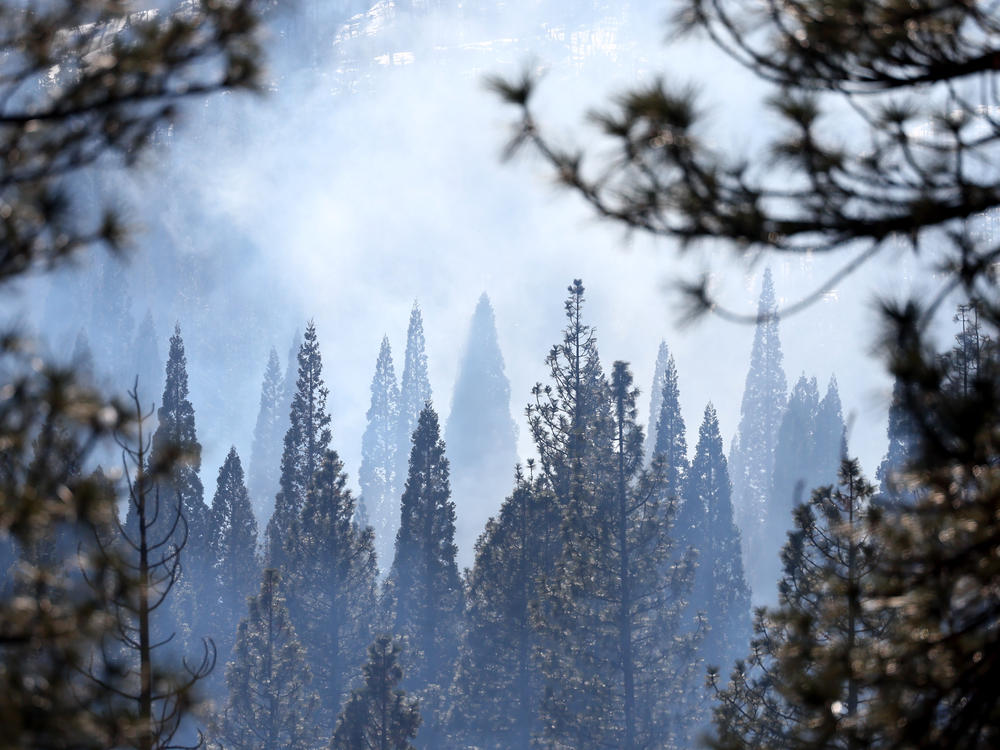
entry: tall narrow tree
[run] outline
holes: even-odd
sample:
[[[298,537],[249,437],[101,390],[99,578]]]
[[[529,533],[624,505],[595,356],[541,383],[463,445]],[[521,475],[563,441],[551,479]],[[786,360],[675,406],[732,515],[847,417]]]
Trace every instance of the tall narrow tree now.
[[[388,337],[383,336],[370,389],[371,399],[367,415],[367,425],[362,438],[362,457],[359,475],[360,488],[374,528],[376,548],[379,562],[385,573],[392,557],[399,516],[398,496],[396,492],[398,410],[399,406],[399,392]]]
[[[648,433],[645,445],[645,458],[647,465],[651,462],[654,452],[654,448],[657,441],[659,416],[661,408],[663,390],[666,380],[668,363],[670,355],[666,342],[661,340],[658,350],[650,392],[650,405],[648,415]]]
[[[473,561],[474,541],[482,531],[488,519],[496,513],[508,487],[510,473],[517,460],[515,426],[510,414],[510,386],[504,370],[504,362],[498,341],[493,308],[487,295],[482,293],[473,316],[453,393],[451,410],[446,429],[446,443],[449,447],[452,485],[456,506],[460,566],[469,566]]]
[[[371,639],[376,609],[376,564],[372,528],[358,528],[354,520],[355,502],[347,486],[347,477],[336,451],[328,450],[305,499],[300,518],[292,526],[292,543],[287,576],[288,606],[315,676],[315,687],[321,699],[323,733],[333,732],[333,719],[338,715],[350,689],[351,678],[360,668],[365,648]]]
[[[456,562],[455,529],[455,507],[450,495],[449,468],[436,414],[429,402],[421,412],[413,438],[406,486],[402,497],[400,530],[397,535],[395,558],[387,581],[385,596],[389,618],[395,632],[407,639],[409,654],[407,661],[407,686],[426,704],[424,737],[432,744],[441,740],[445,690],[451,683],[457,652],[463,604],[463,592]]]
[[[750,590],[744,575],[739,533],[734,522],[730,481],[715,409],[710,403],[706,408],[688,481],[683,506],[678,516],[677,533],[681,547],[693,547],[698,551],[697,567],[688,611],[703,613],[709,629],[699,649],[705,664],[730,665],[744,654],[751,637],[751,617]]]
[[[541,655],[547,683],[541,708],[544,741],[558,746],[583,747],[654,748],[674,741],[686,711],[683,687],[692,676],[694,636],[682,633],[681,618],[692,575],[691,558],[669,567],[673,544],[669,534],[673,513],[660,511],[662,472],[642,473],[642,429],[636,422],[636,392],[626,363],[615,362],[610,387],[610,418],[599,426],[610,433],[610,450],[596,457],[586,468],[594,489],[584,501],[582,495],[564,516],[564,541],[556,575],[547,582],[547,607],[537,610],[539,626],[548,631]]]
[[[880,483],[880,502],[894,504],[913,499],[914,494],[908,487],[905,473],[910,462],[917,454],[918,430],[916,422],[903,404],[902,386],[898,377],[894,382],[892,398],[888,413],[887,440],[887,451],[877,471],[876,476]]]
[[[275,509],[267,528],[267,550],[269,565],[281,569],[287,564],[293,540],[290,533],[293,525],[300,516],[302,507],[325,457],[332,437],[330,426],[331,419],[326,409],[327,390],[322,377],[322,362],[315,326],[310,320],[297,356],[298,376],[290,410],[290,423],[284,439],[279,490],[275,502]]]
[[[755,576],[761,549],[773,548],[773,540],[765,535],[765,524],[773,474],[778,433],[786,403],[787,383],[782,364],[783,358],[779,335],[778,309],[771,272],[768,267],[764,273],[758,305],[758,318],[742,400],[739,426],[730,448],[729,465],[733,488],[733,499],[737,522],[742,534],[744,565],[751,577],[751,585],[755,598],[762,582]]]
[[[221,716],[219,733],[222,745],[233,750],[313,750],[317,739],[314,722],[319,700],[311,686],[311,673],[288,613],[280,587],[280,574],[273,568],[264,571],[259,595],[250,598],[248,615],[242,620],[237,631],[234,658],[227,669],[228,701]]]
[[[823,486],[837,484],[842,462],[847,454],[846,431],[836,377],[831,375],[826,394],[817,406],[814,433],[814,451],[812,475],[808,491]]]
[[[403,490],[407,475],[412,436],[417,426],[420,414],[426,403],[430,401],[432,396],[429,380],[422,315],[419,306],[415,300],[410,316],[407,334],[407,341],[401,378],[397,428],[396,485],[395,496],[399,497]]]
[[[407,698],[405,692],[397,688],[403,677],[403,671],[398,662],[401,647],[388,636],[379,636],[368,650],[368,661],[363,670],[364,685],[354,690],[350,699],[340,716],[331,743],[331,750],[415,750],[410,741],[415,737],[421,722],[417,700]]]
[[[284,434],[287,430],[288,410],[283,408],[284,402],[282,376],[277,352],[272,346],[264,374],[257,417],[253,438],[248,487],[259,519],[268,519],[273,511],[273,502],[279,486],[281,451]]]
[[[148,308],[146,313],[138,327],[131,347],[132,367],[126,374],[133,378],[138,378],[140,394],[149,396],[146,400],[151,401],[154,395],[162,390],[164,369],[158,343],[159,339],[151,312]]]
[[[664,367],[659,404],[659,409],[655,415],[656,425],[656,442],[651,451],[654,457],[661,457],[664,474],[664,490],[667,497],[679,499],[683,496],[688,469],[686,429],[680,407],[678,379],[677,372],[673,357],[668,354]],[[666,346],[661,343],[661,352],[666,352]]]
[[[245,483],[242,465],[236,449],[232,447],[218,473],[217,486],[211,509],[211,532],[210,545],[218,594],[218,605],[212,608],[211,616],[218,652],[224,663],[228,662],[233,646],[233,636],[246,608],[246,601],[258,585],[260,574],[257,552],[258,527]]]

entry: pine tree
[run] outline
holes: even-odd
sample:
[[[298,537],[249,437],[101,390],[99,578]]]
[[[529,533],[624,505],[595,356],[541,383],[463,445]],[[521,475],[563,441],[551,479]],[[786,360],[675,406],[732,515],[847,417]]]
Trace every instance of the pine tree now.
[[[311,686],[311,673],[287,610],[281,590],[279,573],[272,568],[264,571],[259,595],[250,598],[248,615],[241,621],[237,633],[233,660],[227,669],[228,701],[221,716],[219,733],[222,746],[236,750],[311,750],[317,745],[314,721],[319,701]]]
[[[687,446],[685,432],[686,428],[680,408],[677,372],[673,357],[667,352],[665,344],[661,344],[661,353],[666,354],[659,403],[659,410],[655,413],[656,428],[656,441],[651,452],[653,457],[662,457],[662,465],[665,475],[664,491],[666,497],[678,499],[683,496],[688,469]]]
[[[278,477],[280,466],[280,447],[287,428],[288,410],[282,408],[284,402],[280,364],[276,351],[272,346],[263,379],[258,412],[253,439],[249,477],[249,490],[259,519],[269,519],[273,509],[273,500],[278,490]]]
[[[398,662],[401,647],[387,636],[379,636],[368,650],[368,661],[363,670],[365,685],[354,690],[339,719],[331,743],[331,750],[415,750],[410,741],[415,737],[421,722],[417,700],[407,698],[405,692],[396,688],[403,678],[403,671]]]
[[[376,581],[377,571],[372,528],[358,528],[354,520],[355,502],[347,486],[347,476],[336,452],[328,450],[305,499],[300,518],[292,526],[292,543],[287,574],[288,606],[315,677],[314,685],[320,697],[323,717],[330,722],[325,731],[333,731],[332,720],[339,712],[349,691],[351,675],[357,673],[365,647],[370,642],[376,609]]]
[[[468,579],[464,624],[448,724],[453,741],[460,746],[499,750],[530,747],[532,738],[542,730],[537,710],[543,695],[543,676],[533,658],[539,646],[538,632],[531,622],[531,605],[538,597],[538,582],[552,575],[560,523],[558,507],[543,485],[522,474],[519,466],[515,479],[515,489],[503,504],[497,517],[489,521],[476,546],[476,560]]]
[[[217,590],[219,595],[218,604],[210,613],[219,653],[224,663],[228,661],[233,646],[232,637],[245,610],[247,597],[251,596],[257,585],[260,575],[257,553],[258,527],[244,481],[244,473],[236,448],[232,447],[218,473],[217,486],[211,509],[211,533],[210,544]]]
[[[403,369],[401,378],[399,403],[397,419],[396,486],[394,496],[399,497],[402,493],[407,475],[412,435],[417,426],[420,414],[425,405],[432,397],[428,374],[422,316],[416,300],[410,314]]]
[[[75,341],[69,365],[75,370],[82,381],[86,383],[95,384],[96,371],[94,359],[85,330],[82,327],[78,332]]]
[[[816,381],[802,375],[793,387],[780,427],[775,452],[775,462],[770,493],[766,513],[763,539],[771,540],[770,545],[763,544],[751,559],[753,565],[748,567],[755,602],[773,604],[776,599],[776,586],[781,575],[780,553],[774,549],[792,527],[794,508],[808,498],[813,488],[811,484],[815,476],[815,427],[819,398]]]
[[[159,424],[153,434],[152,459],[154,468],[165,461],[175,454],[181,458],[159,490],[168,507],[178,506],[187,526],[188,540],[188,558],[194,577],[200,577],[210,563],[208,544],[211,536],[209,532],[209,510],[205,502],[205,492],[198,474],[201,470],[201,447],[195,427],[194,408],[188,398],[187,362],[180,326],[176,325],[170,340],[170,353],[167,359],[166,375],[161,404],[156,413]],[[164,523],[170,514],[164,513],[161,519]]]
[[[408,476],[401,503],[401,519],[396,541],[395,557],[386,585],[385,599],[389,619],[396,634],[405,637],[409,654],[407,661],[407,686],[427,705],[425,737],[429,743],[440,739],[444,692],[451,683],[457,651],[463,604],[463,590],[456,563],[455,528],[455,508],[450,496],[449,467],[436,413],[428,402],[421,412],[413,437]]]
[[[362,458],[359,477],[362,496],[373,521],[378,559],[384,571],[391,556],[398,526],[399,512],[396,489],[398,409],[399,393],[388,338],[383,337],[371,386],[371,400],[367,415],[367,424],[362,440]]]
[[[915,495],[906,485],[905,471],[916,454],[918,434],[916,422],[910,415],[903,402],[902,383],[897,377],[894,381],[893,393],[888,415],[887,438],[888,445],[886,454],[876,473],[876,477],[880,483],[879,499],[882,503],[896,504],[913,500]]]
[[[493,309],[488,296],[483,293],[474,312],[452,399],[452,405],[446,429],[446,442],[449,448],[453,494],[456,499],[458,540],[473,540],[480,534],[488,519],[495,514],[507,488],[511,469],[517,462],[515,426],[510,414],[510,386],[504,370],[504,360],[499,347]],[[473,558],[472,544],[467,542],[459,547],[459,566],[471,565]]]
[[[661,340],[658,350],[650,392],[649,425],[648,434],[645,446],[645,457],[647,465],[651,462],[657,440],[659,416],[661,409],[663,389],[666,381],[668,363],[670,356],[666,342]]]
[[[544,740],[557,746],[633,749],[659,747],[674,741],[686,714],[684,686],[691,677],[693,636],[682,633],[681,616],[692,573],[690,558],[668,567],[673,548],[669,533],[673,512],[660,510],[662,471],[642,472],[642,431],[636,422],[636,391],[626,364],[615,362],[610,388],[611,418],[598,426],[610,433],[610,450],[586,465],[593,491],[587,496],[580,495],[564,517],[562,553],[554,576],[547,581],[543,607],[536,609],[536,622],[547,634],[540,653],[547,683],[541,708]]]
[[[698,553],[696,573],[688,611],[703,613],[709,629],[699,649],[706,665],[730,665],[744,653],[751,636],[751,620],[750,591],[744,575],[739,534],[733,518],[730,481],[715,409],[709,404],[706,408],[686,488],[685,499],[677,520],[677,537],[681,548],[693,547]]]
[[[137,330],[131,347],[132,363],[132,368],[127,374],[133,378],[138,377],[140,393],[152,395],[162,391],[164,366],[159,354],[158,337],[151,311],[148,309]]]
[[[267,552],[269,565],[280,569],[286,566],[293,541],[290,534],[293,525],[300,516],[302,507],[325,457],[332,437],[330,426],[331,419],[326,410],[327,389],[322,378],[322,362],[314,323],[310,321],[297,357],[298,371],[295,394],[290,407],[290,423],[284,439],[279,490],[275,502],[275,509],[267,527]]]
[[[773,588],[773,582],[758,576],[761,552],[773,548],[774,540],[766,535],[765,526],[775,464],[778,434],[786,404],[787,383],[782,364],[783,359],[778,330],[777,305],[770,268],[765,268],[758,306],[758,318],[749,367],[742,399],[740,423],[730,449],[729,462],[737,524],[742,534],[744,563],[755,598],[762,593],[761,586],[765,584],[768,592]]]
[[[751,653],[747,660],[738,663],[726,688],[721,686],[716,671],[709,674],[720,698],[715,707],[713,748],[857,748],[879,746],[880,731],[866,736],[862,719],[872,694],[864,687],[862,666],[868,654],[877,652],[889,619],[884,609],[870,606],[870,585],[878,563],[879,548],[869,533],[866,518],[874,488],[866,482],[856,461],[843,459],[837,489],[826,486],[815,491],[809,502],[796,507],[794,527],[781,554],[784,568],[778,607],[757,613]]]
[[[829,382],[827,393],[818,405],[815,418],[813,467],[807,491],[823,486],[836,484],[842,463],[847,454],[846,432],[836,378],[832,376]]]

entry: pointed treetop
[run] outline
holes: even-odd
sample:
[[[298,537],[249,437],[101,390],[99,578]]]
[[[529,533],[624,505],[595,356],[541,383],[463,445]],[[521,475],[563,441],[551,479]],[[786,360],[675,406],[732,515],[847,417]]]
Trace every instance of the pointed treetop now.
[[[764,271],[761,291],[758,304],[758,320],[762,321],[767,319],[776,320],[778,315],[777,302],[776,302],[774,285],[770,267],[768,266]]]

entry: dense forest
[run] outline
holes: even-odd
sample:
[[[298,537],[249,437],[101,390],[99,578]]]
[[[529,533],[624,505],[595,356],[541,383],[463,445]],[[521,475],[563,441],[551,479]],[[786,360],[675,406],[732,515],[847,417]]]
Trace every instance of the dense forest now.
[[[1000,361],[996,261],[1000,124],[995,83],[1000,24],[974,2],[764,3],[684,1],[669,25],[678,36],[707,31],[708,44],[780,91],[768,104],[783,123],[753,157],[729,160],[715,137],[702,138],[693,93],[662,79],[623,91],[590,121],[622,150],[595,170],[593,140],[573,149],[551,131],[538,67],[484,81],[498,110],[516,113],[504,156],[530,151],[560,185],[608,223],[694,253],[727,241],[748,262],[732,274],[756,305],[744,315],[729,308],[718,268],[679,285],[688,323],[711,315],[747,333],[749,356],[723,338],[624,314],[636,281],[546,263],[541,233],[524,268],[512,262],[500,285],[531,288],[511,303],[482,276],[475,305],[430,318],[414,289],[439,292],[450,280],[422,284],[396,256],[343,265],[336,245],[352,236],[348,223],[308,211],[293,228],[279,184],[259,231],[288,221],[289,257],[265,265],[238,214],[260,210],[244,185],[191,186],[194,159],[225,143],[270,180],[261,115],[238,95],[267,92],[277,120],[347,112],[378,96],[385,70],[417,64],[470,72],[527,43],[554,55],[558,81],[585,80],[599,68],[642,70],[642,4],[526,2],[519,22],[498,2],[172,2],[0,3],[0,194],[0,748],[256,750],[579,750],[991,748],[1000,742],[1000,510]],[[842,382],[858,392],[857,364],[840,345],[859,270],[875,259],[904,276],[918,266],[938,291],[868,304],[866,335],[892,383],[891,398],[874,406],[842,402]],[[822,127],[824,96],[848,103],[869,146]],[[789,320],[826,304],[806,357],[788,345]],[[354,304],[391,297],[399,330],[372,330]],[[406,249],[429,269],[436,251],[458,264],[444,232]],[[337,393],[361,357],[372,376],[363,400]],[[385,229],[419,236],[422,224],[382,208]],[[229,191],[247,203],[228,215],[198,200]],[[510,374],[512,359],[532,362],[539,379],[524,390]],[[450,392],[434,376],[438,352],[455,362]],[[426,224],[476,222],[464,204]],[[362,254],[387,240],[368,224]],[[194,139],[179,137],[178,111],[189,113]],[[743,387],[711,393],[723,372]],[[310,175],[309,165],[279,164],[280,173]],[[812,257],[852,256],[839,270]],[[302,233],[326,248],[303,256]],[[540,293],[558,272],[563,296]],[[896,93],[934,93],[919,107]],[[110,197],[126,196],[146,226]],[[878,467],[857,446],[879,445]],[[515,207],[498,188],[498,216]],[[292,284],[266,284],[279,267]],[[316,186],[304,177],[299,202]]]

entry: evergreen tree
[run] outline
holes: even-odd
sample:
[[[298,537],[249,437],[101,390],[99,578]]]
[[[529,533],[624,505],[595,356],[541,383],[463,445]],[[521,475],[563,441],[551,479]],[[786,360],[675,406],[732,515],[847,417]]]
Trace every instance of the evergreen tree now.
[[[339,719],[331,743],[331,750],[415,750],[410,741],[416,736],[421,720],[416,700],[407,698],[405,692],[397,688],[403,677],[403,671],[398,662],[401,647],[387,636],[379,636],[368,650],[368,660],[363,669],[364,685],[354,690]]]
[[[330,417],[326,410],[327,389],[322,378],[322,361],[314,324],[310,320],[298,356],[298,376],[290,410],[289,426],[284,438],[279,489],[275,502],[275,509],[267,528],[267,551],[269,566],[284,568],[294,541],[290,534],[293,525],[300,516],[302,507],[325,457],[331,440]]]
[[[273,511],[273,500],[278,490],[278,477],[280,466],[280,447],[287,428],[288,410],[283,408],[284,401],[280,365],[276,351],[272,346],[263,379],[258,412],[253,438],[249,482],[249,489],[259,519],[268,519]]]
[[[670,355],[666,342],[661,340],[658,351],[650,393],[650,404],[648,420],[649,426],[647,439],[645,445],[645,457],[647,465],[651,462],[657,440],[659,416],[661,409],[663,389],[666,381],[668,363]]]
[[[691,677],[693,636],[682,633],[681,619],[692,574],[690,557],[673,566],[667,565],[674,549],[669,533],[673,512],[660,510],[662,471],[654,466],[654,474],[642,472],[642,431],[636,422],[636,391],[626,364],[615,362],[610,388],[611,418],[598,424],[610,433],[610,449],[586,466],[592,492],[578,497],[563,519],[564,540],[556,574],[546,582],[544,605],[536,610],[536,623],[547,633],[540,654],[547,682],[541,708],[544,741],[556,746],[633,749],[660,747],[677,739],[679,728],[689,711],[683,687]]]
[[[131,372],[132,358],[129,350],[134,334],[134,321],[130,288],[125,272],[124,261],[116,255],[105,256],[100,266],[96,292],[91,298],[93,304],[90,326],[96,360],[100,363],[102,377],[110,379],[114,388],[130,387],[134,383],[135,373]],[[128,373],[122,378],[122,372]]]
[[[220,719],[219,738],[221,746],[235,750],[313,750],[317,739],[313,723],[319,700],[311,687],[311,674],[281,593],[279,573],[272,568],[264,571],[259,595],[250,598],[248,615],[241,621],[237,633],[233,660],[227,669],[228,701]]]
[[[326,732],[333,731],[332,718],[337,716],[348,694],[351,676],[357,673],[366,644],[370,642],[376,606],[376,579],[377,571],[372,528],[358,528],[354,520],[355,502],[347,486],[347,476],[336,452],[328,450],[305,499],[300,518],[294,523],[287,578],[289,609],[315,676],[315,687],[320,697]]]
[[[389,618],[395,633],[406,638],[409,655],[407,660],[408,686],[427,705],[425,739],[432,744],[440,739],[444,691],[451,683],[457,651],[463,604],[463,591],[455,558],[457,551],[454,541],[455,506],[450,496],[449,467],[436,413],[428,402],[421,412],[413,437],[408,476],[401,503],[401,519],[394,560],[386,585],[385,599]]]
[[[906,485],[905,471],[917,451],[917,425],[903,404],[902,383],[897,377],[894,382],[892,399],[888,415],[887,438],[888,445],[886,454],[876,473],[876,477],[880,483],[879,497],[881,502],[890,504],[914,500],[914,494]]]
[[[473,540],[480,534],[488,519],[495,514],[506,489],[511,469],[517,462],[515,426],[510,414],[510,388],[498,342],[493,309],[488,296],[483,292],[475,309],[453,393],[451,410],[446,429],[446,443],[449,447],[453,495],[456,499],[457,527],[460,566],[470,566],[473,560]]]
[[[233,645],[232,639],[246,606],[246,601],[256,588],[260,575],[257,553],[258,527],[244,481],[244,473],[236,448],[232,447],[218,473],[217,486],[211,509],[211,532],[210,545],[218,594],[218,606],[212,608],[211,615],[219,653],[224,663],[228,661]]]
[[[754,599],[762,594],[762,585],[769,593],[775,582],[756,575],[762,564],[761,555],[769,549],[773,551],[774,539],[764,533],[776,457],[778,434],[786,404],[787,383],[782,364],[783,357],[780,343],[776,301],[770,269],[766,267],[758,307],[758,319],[741,406],[741,419],[730,449],[729,463],[733,488],[733,499],[738,525],[742,535],[744,564],[749,576]]]
[[[81,328],[78,332],[75,340],[71,358],[70,365],[76,372],[82,381],[88,382],[93,386],[96,375],[94,358],[89,344],[89,340],[86,334],[85,329]]]
[[[132,363],[132,368],[127,374],[133,378],[138,377],[140,394],[155,394],[161,392],[163,385],[163,378],[164,366],[159,354],[158,337],[151,311],[148,309],[137,330],[131,347]]]
[[[367,415],[367,424],[362,440],[362,456],[359,478],[361,493],[373,521],[378,559],[384,571],[391,557],[399,519],[398,497],[396,487],[398,410],[399,394],[388,338],[383,337],[371,386],[371,400]]]
[[[730,665],[744,653],[751,636],[751,620],[750,591],[744,576],[739,533],[734,522],[729,475],[716,413],[710,403],[706,408],[693,461],[687,483],[684,503],[679,513],[677,524],[678,542],[683,547],[692,547],[698,551],[697,567],[688,612],[702,612],[709,628],[699,649],[706,664]]]
[[[420,414],[426,403],[430,401],[432,396],[428,374],[422,316],[416,300],[410,314],[401,384],[397,419],[396,486],[394,496],[399,497],[403,490],[408,470],[408,459],[410,454],[411,438],[417,426]]]
[[[300,331],[296,330],[287,355],[285,372],[283,380],[281,408],[280,413],[284,420],[281,432],[282,436],[287,432],[292,404],[297,390],[298,373],[299,369],[298,355],[303,343],[303,338]]]
[[[815,476],[815,427],[819,398],[815,379],[808,379],[802,374],[793,388],[779,430],[771,489],[765,516],[764,539],[771,540],[770,545],[764,545],[753,558],[755,565],[749,569],[753,594],[756,602],[773,604],[776,599],[776,587],[781,575],[780,553],[774,550],[774,544],[785,539],[786,533],[792,528],[794,508],[808,498],[812,488],[811,483]]]
[[[540,644],[537,632],[531,621],[531,604],[539,597],[538,582],[552,575],[560,521],[557,504],[542,484],[524,476],[518,467],[513,493],[505,500],[496,519],[490,519],[476,546],[476,561],[468,577],[465,618],[448,723],[453,740],[458,746],[500,750],[530,747],[532,737],[542,732],[537,710],[543,695],[543,676],[533,658]]]
[[[211,564],[209,548],[210,533],[209,507],[205,504],[203,486],[199,475],[201,464],[201,446],[197,438],[194,409],[188,397],[187,365],[184,345],[178,324],[171,339],[162,400],[157,412],[158,426],[153,435],[151,460],[155,468],[176,454],[180,459],[160,489],[160,494],[169,508],[178,507],[187,527],[187,560],[185,577],[190,584],[202,583]],[[171,513],[162,513],[159,521],[165,525]]]
[[[866,736],[862,720],[872,693],[864,687],[862,666],[868,654],[879,652],[881,638],[889,622],[885,609],[870,606],[870,586],[878,561],[878,547],[870,535],[866,520],[874,488],[865,481],[855,460],[843,460],[837,488],[826,486],[815,491],[809,502],[796,507],[794,527],[782,552],[784,574],[780,586],[780,600],[775,610],[758,610],[750,656],[737,664],[728,685],[723,689],[714,670],[709,675],[720,697],[715,709],[713,748],[857,748],[879,746],[880,731]]]
[[[836,484],[842,462],[847,455],[846,432],[836,378],[832,376],[825,396],[818,404],[815,421],[814,438],[813,471],[807,491],[823,486]]]
[[[688,469],[687,447],[684,421],[680,409],[678,379],[673,357],[668,355],[665,345],[661,345],[661,353],[667,353],[667,359],[664,366],[659,404],[659,409],[656,413],[656,441],[652,450],[653,457],[662,457],[662,467],[665,474],[664,490],[668,498],[680,499],[683,495]]]

